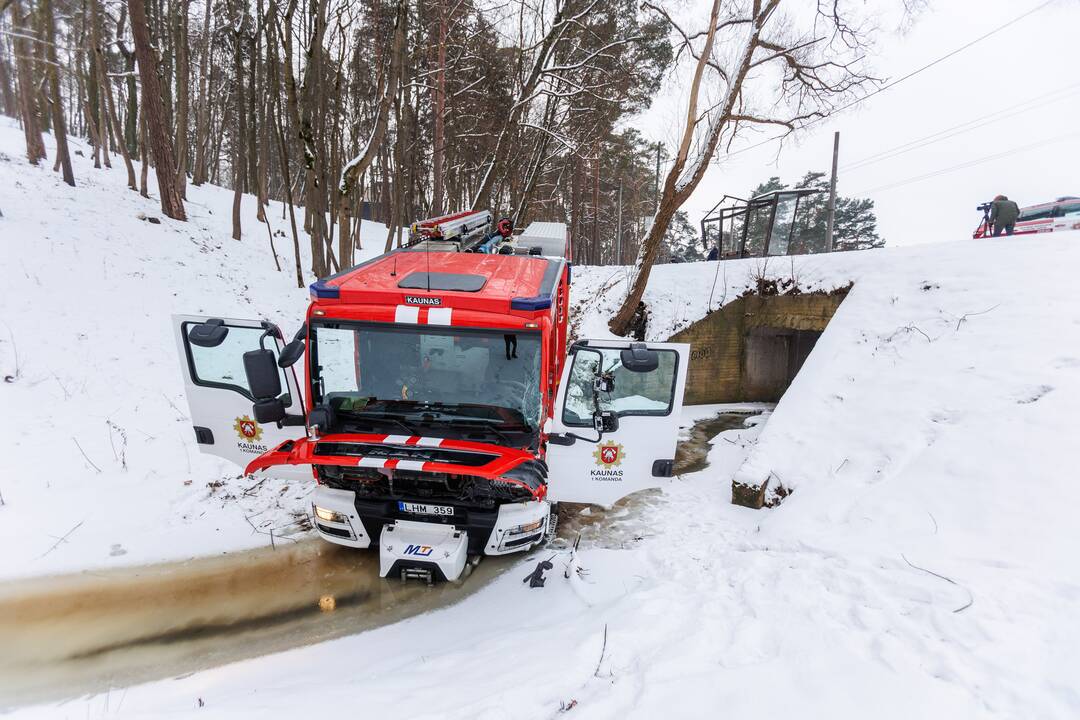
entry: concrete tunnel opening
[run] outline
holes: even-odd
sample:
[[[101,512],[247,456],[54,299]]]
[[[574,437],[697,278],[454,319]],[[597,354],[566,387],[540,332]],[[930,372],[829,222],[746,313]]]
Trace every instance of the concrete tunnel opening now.
[[[810,356],[824,331],[850,289],[850,285],[827,292],[745,295],[725,305],[672,336],[669,341],[690,343],[691,348],[685,399],[686,405],[756,402],[778,403],[787,391]],[[745,491],[732,483],[732,503],[759,509],[763,504],[761,493]]]

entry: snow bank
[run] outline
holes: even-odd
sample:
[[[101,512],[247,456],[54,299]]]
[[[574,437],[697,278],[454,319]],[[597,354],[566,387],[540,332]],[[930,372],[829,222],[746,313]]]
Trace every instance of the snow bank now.
[[[295,531],[293,513],[303,511],[310,484],[271,481],[251,491],[233,465],[199,454],[189,420],[170,322],[173,312],[270,319],[291,334],[302,320],[308,299],[307,289],[297,289],[291,233],[279,202],[267,211],[273,228],[285,234],[274,239],[282,270],[276,270],[265,226],[255,220],[255,199],[244,196],[242,241],[231,240],[231,191],[212,186],[188,187],[187,224],[161,215],[152,172],[149,201],[126,188],[126,175],[117,156],[112,170],[93,170],[90,149],[81,141],[71,140],[77,187],[69,188],[51,170],[51,160],[36,168],[24,163],[22,133],[8,117],[0,119],[0,374],[12,378],[0,385],[0,496],[0,578],[180,558],[263,544],[268,538],[252,530],[245,517],[262,530]],[[361,256],[381,252],[386,226],[363,223]],[[305,282],[311,282],[310,259],[304,254]],[[154,225],[139,216],[161,219]]]
[[[1074,718],[1080,716],[1080,624],[1075,621],[1080,578],[1073,510],[1080,502],[1072,456],[1080,389],[1080,306],[1072,295],[1074,268],[1080,266],[1080,237],[1002,239],[779,260],[674,265],[656,268],[646,296],[652,315],[650,337],[664,338],[738,294],[759,276],[798,276],[800,287],[825,290],[856,283],[795,382],[768,420],[717,437],[706,470],[673,480],[663,494],[642,493],[608,513],[593,513],[577,557],[546,547],[456,606],[359,635],[145,685],[118,692],[17,712],[26,717],[292,717],[323,708],[361,708],[370,716],[462,718],[638,717],[963,718]],[[286,329],[295,327],[307,297],[274,268],[258,224],[239,244],[228,239],[228,192],[192,188],[191,222],[147,225],[136,214],[157,215],[156,205],[124,190],[122,171],[96,172],[76,157],[77,190],[19,162],[20,135],[0,125],[0,232],[5,260],[0,269],[0,370],[19,377],[0,386],[3,450],[0,574],[8,576],[211,552],[260,543],[243,518],[287,524],[307,488],[278,484],[247,499],[233,469],[195,453],[167,319],[176,311],[253,315],[263,309]],[[622,268],[575,268],[578,336],[605,335],[606,317],[619,299]],[[756,512],[729,504],[732,477],[793,491],[777,509]],[[553,553],[555,566],[543,589],[530,589],[520,578]],[[205,486],[218,478],[237,499],[224,501]]]

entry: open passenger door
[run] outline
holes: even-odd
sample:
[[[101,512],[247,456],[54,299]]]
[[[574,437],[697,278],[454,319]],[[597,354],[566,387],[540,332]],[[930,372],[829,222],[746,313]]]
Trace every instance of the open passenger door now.
[[[672,474],[688,364],[689,344],[588,340],[572,345],[557,394],[548,447],[549,483],[548,498],[554,501],[596,504],[607,507],[634,491],[661,486]]]
[[[269,392],[282,402],[292,424],[257,421],[253,409],[256,398],[251,389],[245,369],[245,353],[262,349],[271,351],[276,362],[284,346],[281,332],[273,323],[257,320],[221,319],[197,316],[175,315],[173,323],[188,405],[197,443],[201,452],[229,460],[243,470],[251,461],[287,440],[304,437],[304,402],[293,367],[279,368],[280,381],[261,393]],[[272,476],[312,479],[310,467],[281,465],[268,471]]]

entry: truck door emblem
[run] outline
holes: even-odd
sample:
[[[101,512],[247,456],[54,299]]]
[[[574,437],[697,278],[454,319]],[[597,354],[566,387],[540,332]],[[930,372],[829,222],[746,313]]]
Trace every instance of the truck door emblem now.
[[[625,453],[621,444],[609,444],[607,445],[599,445],[593,454],[597,465],[602,467],[606,466],[611,467],[619,466],[625,457]]]
[[[246,442],[256,442],[260,440],[262,435],[262,429],[258,423],[246,415],[235,418],[234,428],[240,440]]]

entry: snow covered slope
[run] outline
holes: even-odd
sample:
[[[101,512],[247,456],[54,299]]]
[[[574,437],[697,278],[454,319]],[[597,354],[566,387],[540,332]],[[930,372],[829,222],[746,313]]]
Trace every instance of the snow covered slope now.
[[[128,689],[18,713],[27,717],[295,717],[317,709],[382,717],[549,718],[563,713],[582,718],[1080,718],[1080,624],[1075,619],[1080,593],[1080,541],[1073,512],[1080,499],[1072,457],[1080,398],[1080,305],[1073,296],[1073,270],[1080,265],[1080,236],[972,241],[778,261],[686,264],[656,268],[648,293],[653,337],[667,337],[725,299],[731,300],[758,276],[798,276],[801,287],[826,289],[856,283],[796,381],[766,422],[723,433],[714,443],[708,469],[672,480],[663,494],[641,494],[609,513],[569,519],[584,528],[581,553],[544,549],[458,605],[352,637]],[[0,373],[19,375],[0,387],[0,468],[0,572],[7,576],[211,552],[263,542],[243,518],[285,525],[307,489],[279,484],[246,497],[233,469],[197,455],[190,436],[167,319],[176,310],[253,316],[264,309],[287,330],[295,327],[307,297],[274,268],[258,224],[240,244],[229,240],[227,191],[192,189],[192,223],[147,225],[136,214],[157,215],[156,205],[124,190],[122,171],[94,172],[77,157],[78,189],[69,190],[47,169],[27,168],[19,161],[19,135],[8,125],[0,127],[0,242]],[[575,268],[574,298],[581,300],[580,336],[605,334],[605,315],[619,298],[619,268]],[[754,511],[728,504],[734,475],[748,483],[782,483],[793,493],[773,510]],[[541,590],[520,582],[538,561],[556,556]],[[226,485],[212,494],[205,484],[220,478]]]
[[[149,201],[126,188],[126,175],[117,156],[112,170],[94,170],[87,145],[72,139],[77,188],[65,186],[48,162],[35,169],[24,162],[22,133],[9,118],[0,117],[0,375],[11,379],[0,384],[0,545],[0,577],[193,556],[266,543],[267,538],[253,531],[244,517],[264,531],[291,532],[294,511],[303,511],[310,484],[270,481],[250,493],[233,466],[199,454],[189,421],[170,323],[172,313],[204,313],[230,317],[270,319],[291,334],[302,320],[309,294],[296,286],[291,233],[278,202],[267,211],[274,229],[286,234],[274,239],[282,270],[276,271],[265,226],[255,220],[254,198],[244,197],[243,240],[231,240],[231,191],[212,186],[188,187],[188,223],[174,222],[160,213],[152,171]],[[365,254],[381,252],[386,226],[364,223]],[[140,219],[140,215],[161,219],[159,225]]]

